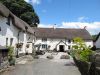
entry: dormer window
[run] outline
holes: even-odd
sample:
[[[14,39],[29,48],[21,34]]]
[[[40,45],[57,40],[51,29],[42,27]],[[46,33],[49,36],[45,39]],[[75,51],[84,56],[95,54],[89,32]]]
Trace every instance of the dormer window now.
[[[68,43],[71,43],[71,40],[68,40]]]
[[[8,17],[7,20],[6,24],[10,26],[10,17]]]

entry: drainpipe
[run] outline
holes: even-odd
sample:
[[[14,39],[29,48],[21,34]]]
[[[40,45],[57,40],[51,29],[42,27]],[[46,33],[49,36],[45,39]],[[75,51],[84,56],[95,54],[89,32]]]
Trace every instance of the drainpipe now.
[[[34,37],[33,35],[34,42],[33,49],[32,52],[34,58],[36,54],[35,51],[36,53],[35,49],[36,37],[36,33],[34,31]]]
[[[25,26],[25,32],[27,38],[27,36],[27,32],[28,28],[29,27]],[[26,48],[26,44],[25,47],[25,54],[27,54]],[[27,41],[26,40],[28,39],[26,38],[25,42],[27,45]]]

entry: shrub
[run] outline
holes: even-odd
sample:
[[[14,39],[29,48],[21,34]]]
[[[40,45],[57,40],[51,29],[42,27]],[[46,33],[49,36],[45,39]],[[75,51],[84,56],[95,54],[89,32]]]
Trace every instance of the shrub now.
[[[71,55],[77,59],[83,61],[89,62],[89,58],[94,52],[88,47],[87,47],[85,43],[81,38],[77,37],[78,38],[74,38],[74,44],[75,44],[72,48],[74,49],[71,51]]]
[[[9,46],[8,49],[8,56],[9,64],[11,65],[15,65],[14,52],[14,47]]]

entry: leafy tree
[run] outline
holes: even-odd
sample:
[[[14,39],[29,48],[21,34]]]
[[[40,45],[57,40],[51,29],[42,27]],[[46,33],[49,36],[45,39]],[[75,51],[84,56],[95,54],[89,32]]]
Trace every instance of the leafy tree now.
[[[17,16],[28,23],[29,25],[34,27],[35,26],[36,28],[37,24],[39,24],[40,23],[38,15],[36,14],[33,7],[31,7],[33,6],[23,0],[0,0],[7,8],[9,8],[10,11]]]

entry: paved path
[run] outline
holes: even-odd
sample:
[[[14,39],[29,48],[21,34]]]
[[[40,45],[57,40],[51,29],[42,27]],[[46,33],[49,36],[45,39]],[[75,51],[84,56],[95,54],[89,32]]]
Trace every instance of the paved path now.
[[[5,72],[1,74],[0,75],[81,75],[77,68],[73,63],[69,63],[63,62],[65,60],[57,62],[56,60],[56,62],[52,60],[44,59],[35,59],[32,63],[32,61],[26,64],[18,64],[16,65],[14,70]]]

